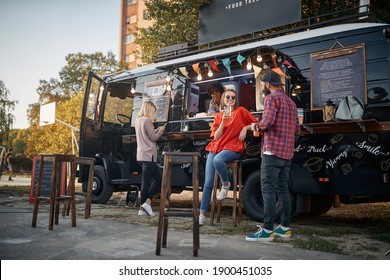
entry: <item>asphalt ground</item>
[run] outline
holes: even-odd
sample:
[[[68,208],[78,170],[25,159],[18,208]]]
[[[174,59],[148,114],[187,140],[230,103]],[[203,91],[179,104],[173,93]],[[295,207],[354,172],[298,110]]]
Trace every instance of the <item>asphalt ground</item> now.
[[[51,279],[64,280],[70,277],[94,279],[121,279],[130,277],[140,279],[209,279],[257,279],[261,277],[269,279],[280,279],[284,278],[304,280],[313,278],[326,279],[330,277],[361,279],[384,276],[388,271],[388,261],[371,261],[361,260],[348,256],[294,248],[283,243],[266,242],[262,243],[245,241],[243,237],[200,234],[199,257],[192,256],[192,232],[169,230],[167,248],[162,248],[160,257],[155,255],[157,228],[118,222],[109,219],[93,218],[85,219],[78,213],[76,227],[71,227],[71,220],[69,216],[61,217],[59,222],[52,231],[48,230],[48,214],[43,207],[39,213],[37,227],[32,228],[32,209],[19,208],[14,205],[6,203],[0,206],[0,240],[1,280],[37,277],[41,280]],[[15,177],[13,183],[0,179],[0,188],[5,185],[12,186],[30,185],[30,177]],[[191,276],[185,275],[184,272],[191,272]]]
[[[60,223],[54,226],[54,230],[48,230],[48,213],[43,210],[38,213],[38,223],[35,229],[31,226],[32,218],[32,210],[17,208],[9,204],[0,206],[0,256],[2,260],[129,260],[134,259],[157,260],[181,260],[185,259],[218,260],[319,260],[338,260],[353,259],[348,256],[294,248],[278,243],[268,242],[264,243],[244,241],[244,237],[200,234],[200,248],[198,257],[192,257],[192,232],[169,231],[167,248],[162,248],[160,257],[155,255],[157,228],[118,222],[108,219],[99,219],[92,217],[86,220],[78,214],[76,227],[71,227],[70,216],[60,217]],[[4,177],[0,181],[0,186],[5,185],[11,186],[30,185],[30,178],[16,176],[12,182],[6,181]]]

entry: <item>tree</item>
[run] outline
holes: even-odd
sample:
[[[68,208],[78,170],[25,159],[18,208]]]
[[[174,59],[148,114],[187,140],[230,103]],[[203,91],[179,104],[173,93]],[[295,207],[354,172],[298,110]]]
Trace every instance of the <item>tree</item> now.
[[[9,100],[9,91],[2,80],[0,80],[0,144],[2,145],[6,145],[8,140],[9,133],[13,126],[13,123],[15,119],[14,115],[12,113],[18,101]]]
[[[29,133],[30,135],[29,129],[15,129],[10,131],[9,135],[8,144],[7,146],[12,147],[14,151],[14,155],[16,156],[20,156],[24,157],[25,155],[25,151],[27,147],[27,140]]]
[[[153,22],[151,26],[147,28],[139,28],[136,33],[136,42],[140,47],[142,54],[142,61],[145,63],[150,63],[157,55],[159,48],[176,44],[187,42],[191,44],[196,44],[197,42],[199,25],[199,8],[203,5],[212,1],[210,0],[200,0],[196,1],[180,0],[165,1],[163,0],[146,0],[145,5],[148,11],[148,15]]]
[[[67,64],[63,67],[59,73],[59,79],[41,80],[37,92],[39,96],[38,102],[29,105],[28,113],[30,125],[30,133],[27,140],[27,148],[25,152],[26,156],[30,157],[42,153],[72,153],[72,141],[71,130],[60,123],[39,127],[39,118],[40,106],[56,101],[56,118],[64,122],[77,128],[80,126],[81,113],[86,82],[90,70],[94,71],[97,75],[102,75],[107,72],[115,72],[124,69],[124,64],[116,61],[114,55],[110,52],[105,56],[99,52],[92,54],[84,54],[80,53],[74,54],[69,54],[66,58]]]

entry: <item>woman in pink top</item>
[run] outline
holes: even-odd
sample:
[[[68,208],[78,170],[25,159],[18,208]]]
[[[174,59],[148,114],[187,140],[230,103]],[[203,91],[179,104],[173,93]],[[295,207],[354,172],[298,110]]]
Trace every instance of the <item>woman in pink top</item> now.
[[[161,184],[161,178],[158,171],[157,160],[157,147],[156,142],[164,132],[166,126],[161,126],[155,129],[153,123],[155,113],[157,109],[156,105],[150,101],[145,101],[142,105],[141,109],[136,119],[135,124],[137,147],[137,160],[142,166],[141,197],[141,206],[138,213],[139,216],[144,216],[146,215],[155,216],[151,206],[153,197],[157,191],[157,189]]]

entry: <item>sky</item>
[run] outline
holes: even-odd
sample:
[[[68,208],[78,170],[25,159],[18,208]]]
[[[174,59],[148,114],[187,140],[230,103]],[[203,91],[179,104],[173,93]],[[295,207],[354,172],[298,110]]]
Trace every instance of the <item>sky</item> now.
[[[48,81],[52,78],[59,78],[58,72],[66,65],[65,57],[69,54],[80,52],[84,54],[99,52],[106,54],[110,51],[114,53],[118,61],[120,20],[120,0],[0,0],[0,78],[10,92],[9,100],[17,100],[18,104],[13,112],[16,118],[14,128],[28,128],[27,113],[28,105],[37,102],[39,97],[36,91],[39,85],[39,79]]]

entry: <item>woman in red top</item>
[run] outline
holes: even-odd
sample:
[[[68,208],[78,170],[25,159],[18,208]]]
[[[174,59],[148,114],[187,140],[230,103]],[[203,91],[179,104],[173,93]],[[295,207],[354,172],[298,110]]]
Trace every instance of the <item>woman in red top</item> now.
[[[215,169],[221,179],[223,187],[217,197],[218,201],[224,199],[228,192],[230,185],[228,174],[227,163],[231,162],[240,158],[244,147],[244,141],[246,137],[247,131],[251,129],[251,123],[259,122],[248,110],[238,105],[236,92],[231,89],[227,89],[223,94],[221,100],[221,107],[223,110],[215,116],[211,134],[213,140],[207,145],[206,149],[209,153],[207,158],[205,172],[205,181],[203,189],[200,210],[199,224],[202,226],[206,218],[205,216],[210,202],[213,184],[214,175]]]

